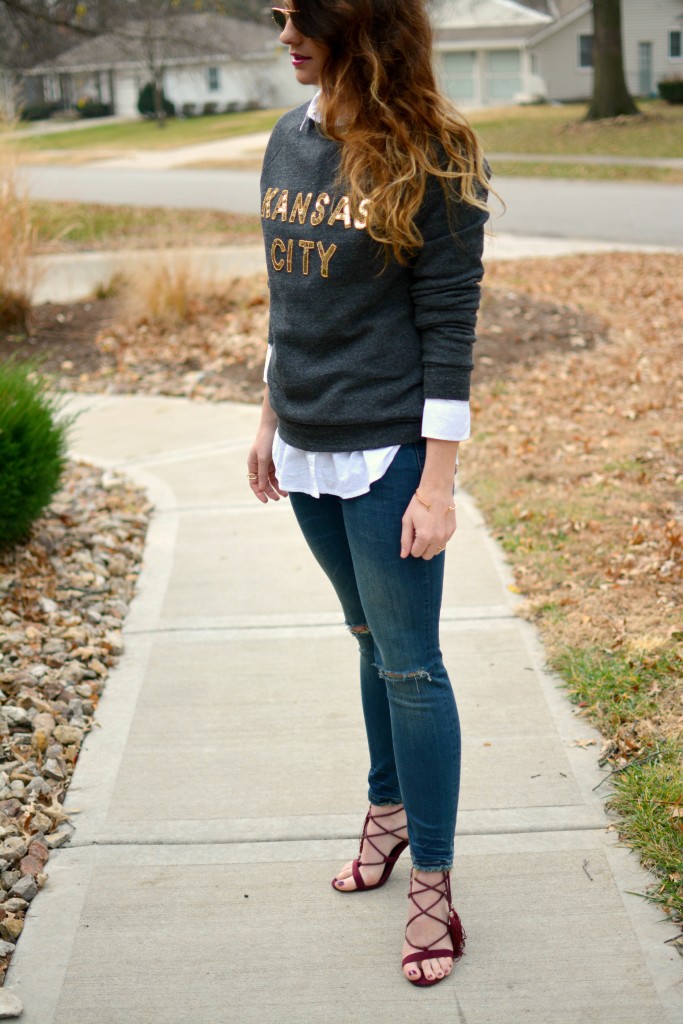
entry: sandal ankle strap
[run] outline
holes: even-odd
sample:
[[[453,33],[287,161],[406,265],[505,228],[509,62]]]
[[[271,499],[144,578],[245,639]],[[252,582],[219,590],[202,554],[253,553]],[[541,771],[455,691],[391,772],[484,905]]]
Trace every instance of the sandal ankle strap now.
[[[393,829],[385,828],[383,824],[377,820],[395,814],[396,810],[375,814],[372,813],[372,807],[370,807],[367,813],[361,833],[359,845],[359,855],[357,860],[358,866],[376,866],[384,863],[389,859],[372,840],[384,835],[391,835],[404,842],[403,837],[397,834],[406,829],[406,825],[401,825],[397,826]],[[371,862],[361,859],[363,844],[365,840],[370,844],[381,859],[380,861]],[[373,836],[368,835],[367,828],[370,821],[377,822],[380,831],[373,834]],[[395,806],[402,808],[403,804]]]

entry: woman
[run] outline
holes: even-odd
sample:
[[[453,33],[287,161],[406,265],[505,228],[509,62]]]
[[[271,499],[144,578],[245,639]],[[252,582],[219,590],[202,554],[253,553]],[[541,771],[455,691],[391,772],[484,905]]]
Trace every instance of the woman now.
[[[460,772],[460,728],[455,700],[439,647],[438,627],[446,544],[456,529],[454,486],[459,441],[469,437],[469,385],[480,288],[487,189],[485,163],[474,133],[436,89],[431,64],[431,31],[424,0],[295,0],[295,8],[272,10],[300,83],[320,87],[313,101],[285,114],[276,124],[267,147],[261,179],[262,216],[271,298],[266,388],[260,425],[248,458],[248,475],[254,495],[263,502],[288,495],[305,539],[337,591],[348,626],[360,645],[361,696],[370,753],[369,801],[358,858],[344,866],[331,884],[341,894],[383,886],[402,851],[410,844],[412,863],[403,968],[406,979],[418,985],[432,985],[448,975],[463,951],[464,934],[451,900],[450,884]]]

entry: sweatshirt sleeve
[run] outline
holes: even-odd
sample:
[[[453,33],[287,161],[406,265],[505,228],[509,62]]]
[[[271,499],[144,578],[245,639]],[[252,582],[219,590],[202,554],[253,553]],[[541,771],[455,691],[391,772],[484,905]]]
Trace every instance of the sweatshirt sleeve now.
[[[489,213],[460,200],[450,182],[448,207],[441,182],[432,176],[429,180],[422,209],[416,220],[425,242],[412,263],[411,295],[414,305],[416,326],[421,333],[425,399],[434,398],[469,400],[471,371],[473,367],[472,350],[480,298],[484,229]],[[481,187],[480,195],[485,200],[488,193]],[[449,208],[452,230],[449,225]]]

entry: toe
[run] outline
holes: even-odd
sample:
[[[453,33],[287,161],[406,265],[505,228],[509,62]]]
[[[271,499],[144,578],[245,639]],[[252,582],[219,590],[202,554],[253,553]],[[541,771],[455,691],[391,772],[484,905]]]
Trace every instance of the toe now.
[[[334,880],[335,887],[343,891],[351,891],[357,888],[354,879],[353,880],[352,862],[350,862],[342,868]]]
[[[419,979],[421,974],[419,962],[410,962],[404,966],[403,970],[406,977],[409,981],[415,982]]]
[[[452,970],[453,960],[450,958],[441,958],[437,961],[444,975],[448,975]]]
[[[422,971],[426,980],[431,981],[437,976],[433,966],[436,961],[430,960],[426,960],[421,962]]]

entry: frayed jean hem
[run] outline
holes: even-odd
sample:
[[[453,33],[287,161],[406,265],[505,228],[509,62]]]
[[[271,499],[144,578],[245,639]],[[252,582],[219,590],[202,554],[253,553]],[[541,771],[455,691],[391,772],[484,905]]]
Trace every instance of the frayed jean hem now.
[[[442,864],[434,866],[421,865],[413,862],[412,866],[414,871],[429,872],[447,872],[451,871],[453,866],[452,862],[448,864]]]

